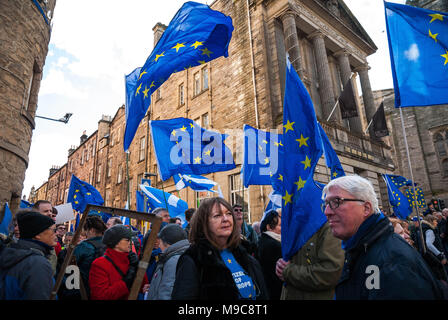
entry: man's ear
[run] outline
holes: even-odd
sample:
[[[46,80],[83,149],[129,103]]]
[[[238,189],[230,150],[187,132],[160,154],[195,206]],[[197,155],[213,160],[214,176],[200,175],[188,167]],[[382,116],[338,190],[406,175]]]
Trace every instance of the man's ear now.
[[[366,217],[373,213],[373,207],[371,203],[367,201],[365,202],[364,203],[364,216]]]

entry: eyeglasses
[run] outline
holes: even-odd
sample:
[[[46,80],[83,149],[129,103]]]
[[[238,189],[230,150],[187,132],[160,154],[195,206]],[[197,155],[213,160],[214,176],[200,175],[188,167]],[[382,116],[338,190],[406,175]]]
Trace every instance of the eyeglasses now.
[[[326,207],[329,205],[332,210],[334,210],[336,209],[345,202],[350,201],[354,201],[365,202],[364,200],[356,199],[335,198],[334,198],[332,199],[327,201],[327,200],[323,203],[321,205],[322,211],[325,211]]]
[[[244,211],[240,208],[234,208],[233,211],[237,212],[241,212]]]

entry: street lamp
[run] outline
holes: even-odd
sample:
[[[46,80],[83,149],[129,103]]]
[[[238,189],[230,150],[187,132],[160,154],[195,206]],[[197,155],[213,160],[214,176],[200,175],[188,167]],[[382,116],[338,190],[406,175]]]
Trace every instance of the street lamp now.
[[[66,113],[63,118],[57,119],[50,118],[36,115],[35,117],[41,118],[43,119],[55,121],[59,122],[63,122],[63,123],[67,124],[70,118],[73,114],[71,113]]]

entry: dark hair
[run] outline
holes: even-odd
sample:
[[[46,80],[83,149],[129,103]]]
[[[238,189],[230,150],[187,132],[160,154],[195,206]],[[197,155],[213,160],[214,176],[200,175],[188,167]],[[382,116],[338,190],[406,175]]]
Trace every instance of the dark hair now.
[[[32,207],[36,209],[39,209],[40,204],[45,203],[47,203],[51,205],[51,202],[47,200],[39,200],[37,201],[36,201]]]
[[[263,221],[261,222],[260,227],[260,231],[262,232],[266,232],[267,230],[267,226],[268,226],[272,229],[274,229],[277,225],[279,220],[279,216],[277,211],[273,210],[270,210],[266,215]]]
[[[194,208],[190,208],[186,210],[185,213],[185,217],[187,221],[190,221],[192,217],[196,211],[196,209]]]
[[[112,220],[114,224],[115,225],[119,224],[123,224],[122,220],[118,217],[112,217],[108,219],[111,220]]]
[[[232,206],[232,210],[237,207],[242,208],[243,208],[243,206],[239,204],[235,204]]]
[[[170,218],[169,223],[176,223],[177,220],[183,221],[178,217],[172,217],[174,218]]]
[[[235,221],[235,219],[231,205],[224,199],[220,197],[210,198],[204,199],[192,218],[191,225],[191,229],[189,233],[189,241],[193,244],[197,244],[201,240],[205,239],[209,241],[214,247],[219,248],[219,245],[215,242],[212,234],[209,228],[209,219],[211,215],[213,208],[217,205],[220,210],[220,205],[222,205],[231,213],[233,220],[233,227],[232,232],[228,239],[227,244],[229,248],[233,248],[237,247],[240,242],[240,232],[237,228]]]
[[[100,217],[96,216],[88,216],[86,219],[86,221],[83,227],[83,230],[88,231],[86,230],[95,229],[98,233],[105,234],[103,233],[107,230],[107,226],[106,225]]]

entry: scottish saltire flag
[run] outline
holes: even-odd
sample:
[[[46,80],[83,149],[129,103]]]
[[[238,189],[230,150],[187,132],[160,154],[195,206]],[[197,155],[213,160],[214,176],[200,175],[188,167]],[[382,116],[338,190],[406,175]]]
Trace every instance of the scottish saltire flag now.
[[[401,192],[399,188],[405,185],[406,178],[399,176],[390,175],[386,174],[383,174],[383,177],[386,183],[388,191],[389,202],[393,209],[394,213],[398,218],[402,219],[406,219],[412,211],[410,203],[407,197]]]
[[[222,191],[218,183],[205,177],[199,175],[187,174],[174,174],[173,177],[175,184],[177,190],[180,190],[184,188],[189,187],[196,191],[208,191],[218,193],[220,197],[223,197]],[[218,190],[212,190],[216,186]]]
[[[263,221],[268,211],[280,209],[282,208],[282,195],[274,190],[268,195],[269,201],[263,213],[263,215],[260,221],[261,222]]]
[[[418,196],[414,196],[414,193],[413,188],[406,189],[405,194],[405,195],[408,200],[410,204],[411,208],[413,208],[416,206],[419,208],[426,208],[426,203],[422,189],[418,187],[415,187],[415,190]]]
[[[9,227],[12,220],[12,213],[9,207],[8,203],[5,203],[4,208],[4,213],[3,218],[0,224],[0,233],[1,233],[5,235],[9,235]]]
[[[31,203],[25,200],[21,200],[20,204],[20,208],[24,209],[25,208],[31,208],[33,207],[33,203]]]
[[[200,175],[213,172],[230,170],[236,168],[230,149],[225,145],[224,141],[227,135],[212,131],[203,129],[192,120],[184,118],[174,118],[176,119],[150,121],[151,133],[159,171],[162,180],[167,180],[172,176],[179,173],[184,174],[193,174]]]
[[[386,22],[395,95],[395,107],[424,106],[444,104],[448,103],[448,13],[440,12],[399,4],[384,2],[385,6]]]
[[[125,95],[126,99],[125,104],[125,117],[126,121],[123,144],[124,146],[124,151],[128,150],[131,143],[141,120],[145,115],[150,103],[146,106],[142,104],[132,104],[132,101],[135,95],[135,88],[141,71],[141,67],[134,69],[129,75],[125,75]]]
[[[138,77],[137,82],[132,90],[133,97],[129,108],[130,112],[126,123],[124,147],[126,151],[135,134],[138,125],[149,107],[152,93],[160,87],[173,73],[206,63],[221,56],[228,57],[228,46],[231,39],[233,30],[232,19],[220,12],[210,9],[208,5],[192,2],[186,2],[175,15],[143,66]]]
[[[307,242],[312,235],[320,229],[327,220],[321,209],[321,202],[322,190],[313,179],[314,171],[318,161],[323,152],[319,128],[311,99],[305,87],[291,64],[287,58],[286,79],[283,109],[283,137],[284,153],[279,162],[279,173],[273,177],[282,182],[280,186],[282,197],[282,223],[281,227],[282,243],[282,256],[287,262]]]
[[[74,175],[72,175],[69,189],[68,193],[67,202],[71,202],[73,209],[82,213],[86,209],[87,204],[98,205],[103,205],[104,201],[101,195],[98,190],[87,182],[81,180]]]
[[[245,124],[244,127],[244,159],[241,170],[244,186],[247,187],[250,185],[271,185],[271,176],[277,173],[279,154],[283,149],[282,136],[274,132],[260,130]]]
[[[171,218],[178,217],[182,220],[182,224],[186,222],[185,216],[185,212],[188,208],[188,204],[176,196],[167,192],[149,186],[141,185],[139,187],[146,197],[152,210],[158,207],[165,208],[167,209],[169,213]]]
[[[330,179],[332,180],[339,177],[344,176],[345,176],[345,173],[337,155],[330,142],[324,130],[320,124],[318,124],[319,129],[322,140],[323,148],[327,167],[330,169],[331,173]]]

